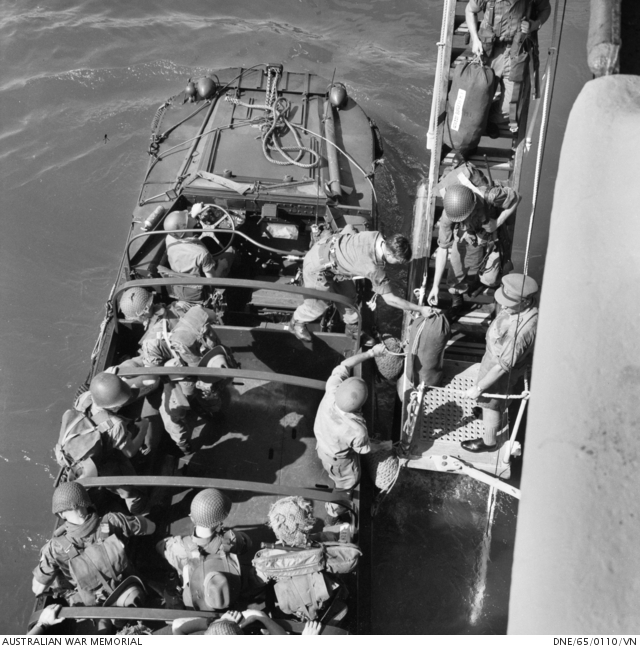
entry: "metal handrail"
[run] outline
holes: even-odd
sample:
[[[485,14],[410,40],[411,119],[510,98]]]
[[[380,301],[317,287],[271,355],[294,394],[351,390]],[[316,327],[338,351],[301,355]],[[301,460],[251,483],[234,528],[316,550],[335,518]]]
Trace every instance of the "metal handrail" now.
[[[125,607],[76,606],[72,607],[62,607],[57,614],[60,619],[89,620],[109,619],[156,622],[172,622],[178,619],[189,618],[200,618],[212,621],[220,619],[222,613],[218,611],[209,611],[140,607]],[[276,623],[292,633],[301,634],[306,623],[302,621],[274,618]],[[320,631],[320,635],[346,635],[349,631],[332,625],[323,625]],[[43,609],[38,609],[32,613],[29,622],[29,628],[36,624]]]
[[[225,368],[195,367],[164,367],[122,368],[118,368],[117,375],[124,377],[150,376],[158,376],[212,378],[235,378],[277,382],[325,392],[326,385],[324,381],[296,376],[252,370]]]
[[[344,492],[335,492],[329,489],[323,490],[314,488],[292,487],[280,484],[274,484],[227,479],[175,476],[128,476],[80,477],[77,481],[86,487],[115,487],[119,486],[175,488],[180,489],[193,488],[197,489],[214,488],[235,491],[247,491],[262,494],[286,496],[299,496],[305,499],[349,504],[350,498],[346,496]]]
[[[242,237],[253,244],[270,252],[287,257],[303,258],[305,253],[296,251],[286,251],[271,247],[256,241],[243,232],[236,229],[216,228],[212,229],[194,228],[180,230],[180,233],[187,234],[201,234],[212,233],[229,235],[233,237],[237,235]],[[139,239],[154,236],[164,236],[171,235],[171,233],[163,230],[152,230],[154,231],[143,232],[136,235],[129,239],[126,249],[126,255],[127,267],[131,268],[130,248],[133,242]]]
[[[116,289],[112,298],[114,308],[116,298],[127,289],[137,287],[150,288],[175,285],[210,286],[221,288],[245,288],[257,290],[270,290],[300,295],[307,298],[336,302],[352,308],[357,312],[359,322],[361,318],[360,311],[355,303],[347,297],[332,292],[328,292],[292,285],[244,279],[228,278],[211,278],[195,277],[165,278],[160,278],[132,280],[122,284]]]

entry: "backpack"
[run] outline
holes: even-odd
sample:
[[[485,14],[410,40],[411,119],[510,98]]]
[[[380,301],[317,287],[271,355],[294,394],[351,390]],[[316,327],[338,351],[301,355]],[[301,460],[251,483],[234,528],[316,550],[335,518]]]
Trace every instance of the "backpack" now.
[[[99,539],[83,548],[79,548],[68,534],[57,539],[64,551],[69,557],[69,570],[74,583],[83,602],[87,606],[92,606],[112,593],[129,567],[128,560],[123,542],[114,533],[105,537],[101,534]]]
[[[168,287],[168,294],[175,299],[191,303],[205,302],[210,298],[212,291],[212,287],[200,285],[175,285]],[[157,269],[158,274],[164,278],[180,278],[191,279],[198,276],[189,273],[185,273],[174,271],[169,268],[158,264]]]
[[[74,409],[68,409],[63,413],[58,443],[54,446],[55,459],[61,467],[73,467],[84,460],[90,459],[96,461],[100,459],[102,452],[102,434],[110,429],[115,423],[106,412],[100,412],[92,418],[88,414],[88,407],[85,411]],[[80,397],[77,403],[82,403],[86,401]]]
[[[198,610],[217,610],[206,602],[205,587],[206,576],[213,572],[221,573],[226,580],[226,585],[223,590],[222,598],[228,597],[226,604],[234,604],[238,597],[241,589],[241,569],[238,559],[235,554],[220,550],[211,555],[200,554],[195,558],[189,559],[186,567],[189,577],[188,587],[183,588],[183,601],[185,606],[194,608]]]
[[[203,354],[221,343],[213,327],[214,317],[209,311],[198,304],[190,308],[174,327],[168,337],[170,348],[184,362],[190,366],[198,366]]]
[[[279,608],[286,614],[295,615],[303,619],[316,620],[319,612],[340,586],[340,582],[328,573],[345,574],[354,570],[362,553],[358,546],[348,543],[324,542],[320,544],[303,548],[290,548],[281,546],[259,550],[256,554],[252,562],[258,573],[269,579],[275,580],[274,590]]]
[[[350,543],[330,542],[325,542],[301,548],[293,548],[281,546],[261,549],[256,554],[252,562],[256,570],[268,577],[277,581],[287,577],[309,574],[326,570],[331,573],[348,573],[354,570],[362,553],[358,546]]]

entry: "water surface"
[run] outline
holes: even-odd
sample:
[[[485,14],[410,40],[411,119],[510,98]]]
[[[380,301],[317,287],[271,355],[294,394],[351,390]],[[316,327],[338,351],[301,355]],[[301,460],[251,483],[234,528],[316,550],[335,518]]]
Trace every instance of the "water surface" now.
[[[386,142],[386,159],[380,178],[383,230],[408,228],[415,188],[429,166],[424,146],[440,22],[441,0],[279,0],[266,3],[258,0],[170,2],[166,0],[126,1],[0,0],[0,55],[3,65],[0,81],[0,185],[3,196],[3,232],[0,241],[0,298],[2,321],[0,332],[0,546],[0,633],[23,633],[32,604],[29,575],[51,530],[50,496],[56,467],[51,450],[57,438],[60,417],[88,372],[88,361],[120,258],[146,163],[150,124],[157,105],[186,85],[187,80],[212,69],[277,61],[291,67],[341,81],[379,126]],[[472,553],[481,545],[486,492],[465,482],[462,501],[446,484],[433,486],[433,479],[420,474],[406,479],[396,493],[409,511],[412,499],[444,490],[451,498],[435,515],[443,536],[434,538],[431,525],[422,525],[428,503],[407,512],[403,534],[412,537],[415,572],[388,571],[397,578],[393,587],[374,601],[376,632],[457,633],[469,628],[468,619],[446,619],[439,626],[421,612],[422,601],[433,602],[440,585],[455,573],[455,565],[434,580],[430,562],[453,528],[468,530],[468,544],[460,549]],[[509,540],[499,549],[506,557],[500,574],[504,584],[486,632],[503,632],[506,627],[504,591],[508,592]],[[394,539],[387,510],[377,527],[385,554],[379,561],[394,561]],[[579,43],[587,9],[573,9],[569,42]],[[415,604],[404,619],[388,611],[403,610],[409,598]],[[397,324],[397,317],[383,316],[388,327]],[[564,117],[554,126],[558,143]],[[539,217],[544,227],[549,202]],[[513,531],[514,515],[504,528]],[[536,245],[544,249],[544,233]],[[449,616],[457,604],[449,600]],[[557,99],[567,107],[571,98]]]

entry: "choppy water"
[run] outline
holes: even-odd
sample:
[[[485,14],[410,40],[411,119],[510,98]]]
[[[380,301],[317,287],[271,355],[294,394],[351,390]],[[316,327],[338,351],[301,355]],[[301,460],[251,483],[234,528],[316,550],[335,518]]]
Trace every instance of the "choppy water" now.
[[[335,74],[379,126],[386,142],[386,163],[382,178],[383,218],[388,230],[409,223],[415,187],[429,166],[424,148],[442,0],[288,0],[182,1],[152,0],[66,1],[0,0],[0,184],[3,199],[0,247],[0,571],[0,633],[22,633],[31,608],[30,573],[51,527],[50,494],[56,468],[52,453],[61,415],[87,371],[89,357],[122,249],[146,159],[150,123],[157,105],[183,87],[188,79],[211,69],[275,61],[330,78]],[[459,567],[452,565],[432,583],[428,558],[458,525],[469,553],[476,552],[484,508],[484,487],[466,486],[469,496],[462,501],[445,484],[446,506],[431,516],[426,501],[405,516],[423,572],[405,576],[384,599],[377,599],[377,632],[467,632],[465,620],[428,621],[420,608]],[[493,605],[497,612],[485,632],[503,632],[510,560],[501,569],[503,585]],[[577,48],[584,38],[587,3],[577,3],[568,16],[570,44]],[[412,476],[393,497],[405,504],[433,488],[428,477]],[[573,92],[584,67],[576,63],[567,72]],[[504,524],[506,554],[513,537],[513,513]],[[443,536],[439,539],[420,517],[434,516]],[[381,534],[381,542],[392,560],[394,537]],[[406,626],[395,611],[413,601]],[[572,96],[564,91],[559,100],[566,110]],[[555,142],[560,141],[563,117],[559,117]],[[540,233],[537,245],[543,251],[546,234]]]

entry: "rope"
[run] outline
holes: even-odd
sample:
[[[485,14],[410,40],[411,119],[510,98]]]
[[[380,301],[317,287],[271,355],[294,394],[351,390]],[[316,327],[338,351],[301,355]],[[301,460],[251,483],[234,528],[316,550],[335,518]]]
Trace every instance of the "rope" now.
[[[272,113],[264,118],[262,141],[262,146],[265,157],[270,163],[282,166],[294,165],[306,169],[318,167],[320,160],[320,156],[310,148],[303,145],[296,127],[289,122],[287,117],[290,107],[289,101],[284,98],[273,99],[273,91],[268,87],[266,91],[267,97],[267,104],[249,104],[229,95],[225,95],[225,101],[251,109],[259,109]],[[285,128],[289,129],[296,141],[296,146],[281,146],[280,141],[280,134]],[[276,149],[285,160],[275,160],[270,153],[270,149]],[[312,156],[312,162],[306,163],[299,162],[305,152]],[[286,151],[298,151],[296,157],[292,158]]]

